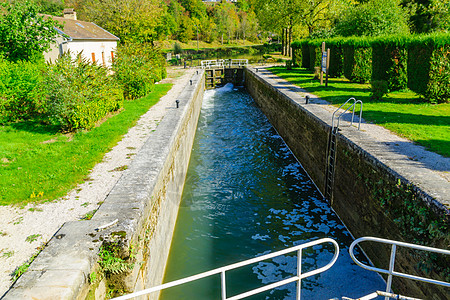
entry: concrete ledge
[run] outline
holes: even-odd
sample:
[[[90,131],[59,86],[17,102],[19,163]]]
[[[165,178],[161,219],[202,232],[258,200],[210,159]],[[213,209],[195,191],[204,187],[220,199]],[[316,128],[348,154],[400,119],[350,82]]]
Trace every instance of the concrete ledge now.
[[[91,220],[66,223],[55,235],[29,268],[1,299],[84,299],[92,287],[89,282],[89,275],[96,270],[97,254],[103,242],[120,241],[121,251],[124,257],[129,256],[131,246],[136,250],[136,261],[134,269],[118,278],[118,284],[124,292],[131,292],[144,286],[156,285],[161,283],[167,258],[187,169],[204,91],[203,70],[192,78],[192,86],[188,82],[178,99],[180,103],[178,110],[173,99],[173,106],[168,108],[165,116],[114,188]],[[96,298],[104,298],[104,286],[94,293]],[[99,232],[95,229],[116,220],[115,224]]]

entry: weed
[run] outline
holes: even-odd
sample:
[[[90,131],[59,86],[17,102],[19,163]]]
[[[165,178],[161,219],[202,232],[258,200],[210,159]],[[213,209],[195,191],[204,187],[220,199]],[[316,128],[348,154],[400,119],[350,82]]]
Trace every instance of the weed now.
[[[31,258],[15,269],[11,275],[12,275],[12,280],[15,281],[23,274],[27,271],[32,262],[34,261],[41,251],[42,251],[43,247],[39,247],[37,252],[31,256]]]
[[[0,236],[5,236],[8,234],[6,232],[2,231],[0,231]]]
[[[5,258],[9,258],[13,256],[14,252],[15,251],[10,251],[2,253],[2,256],[0,257]]]
[[[82,220],[91,220],[97,210],[96,208],[95,210],[93,210],[85,214],[81,219]]]
[[[41,234],[33,234],[29,236],[28,236],[25,241],[30,242],[28,243],[33,243],[35,241],[40,237],[41,237]]]
[[[108,171],[110,172],[119,171],[123,171],[128,169],[128,166],[127,165],[123,165],[123,166],[116,167],[115,169]]]
[[[87,207],[90,203],[89,202],[85,202],[80,205],[83,207]]]
[[[23,219],[23,217],[21,217],[17,218],[17,220],[12,224],[14,225],[18,225],[22,223]]]
[[[42,212],[44,210],[41,208],[30,207],[28,210],[31,212],[38,211],[38,212]]]
[[[106,275],[111,274],[118,274],[126,272],[130,270],[134,267],[134,263],[126,261],[132,259],[131,255],[128,259],[122,259],[119,255],[119,247],[118,243],[114,242],[113,243],[109,243],[102,245],[99,255],[100,259],[99,263],[103,271]]]

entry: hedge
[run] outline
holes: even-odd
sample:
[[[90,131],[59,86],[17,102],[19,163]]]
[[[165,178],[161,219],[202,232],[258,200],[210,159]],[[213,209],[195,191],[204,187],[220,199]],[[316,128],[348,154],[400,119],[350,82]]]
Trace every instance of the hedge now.
[[[386,91],[400,90],[407,87],[419,94],[432,103],[448,103],[450,99],[450,34],[441,33],[421,36],[387,36],[375,38],[336,38],[321,40],[305,40],[293,42],[293,48],[302,50],[301,54],[296,54],[296,64],[314,71],[314,66],[320,66],[321,53],[321,43],[325,42],[327,48],[331,49],[329,75],[333,77],[339,77],[343,74],[349,81],[364,83],[370,81],[377,86],[381,93],[386,89]]]
[[[407,58],[406,37],[398,36],[390,36],[377,39],[372,42],[372,82],[379,81],[386,82],[387,88],[390,91],[401,90],[407,88]]]
[[[448,103],[450,100],[450,34],[434,34],[425,36],[416,36],[408,40],[408,50],[407,71],[408,88],[423,96],[431,103]]]

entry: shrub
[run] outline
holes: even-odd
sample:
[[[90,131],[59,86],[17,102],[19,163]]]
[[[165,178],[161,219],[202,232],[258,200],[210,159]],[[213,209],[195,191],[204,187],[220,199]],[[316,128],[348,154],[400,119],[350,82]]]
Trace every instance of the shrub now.
[[[407,87],[407,57],[406,40],[404,37],[393,36],[389,37],[379,38],[372,42],[372,55],[373,59],[372,68],[372,81],[386,80],[388,84],[388,88],[390,91],[401,90]]]
[[[310,67],[310,59],[309,46],[307,42],[306,42],[301,45],[302,56],[302,62],[301,67],[309,69]]]
[[[450,42],[450,36],[446,34],[437,35],[419,36],[411,39],[408,43],[408,59],[407,66],[408,88],[423,96],[432,103],[445,103],[450,101],[450,64],[449,60]]]
[[[95,64],[91,64],[79,55],[73,61],[69,52],[56,61],[54,65],[49,65],[45,80],[48,91],[45,107],[46,109],[45,113],[48,120],[51,124],[59,126],[62,130],[69,131],[73,131],[79,129],[89,129],[94,127],[95,123],[103,118],[109,113],[120,109],[123,105],[123,92],[111,76],[108,76],[108,70],[101,66]]]
[[[371,79],[372,63],[372,50],[370,42],[371,40],[364,38],[347,39],[343,45],[344,55],[344,76],[348,79],[353,82],[361,83],[365,83]]]
[[[381,100],[383,96],[385,96],[388,92],[388,87],[389,85],[387,81],[385,80],[373,80],[371,83],[371,97],[372,99]]]
[[[42,62],[26,62],[28,61],[9,62],[0,57],[0,124],[32,119],[41,113],[45,95],[45,90],[42,84],[43,80],[43,71],[46,65]]]
[[[310,64],[309,69],[313,71],[315,67],[320,67],[321,65],[321,60],[322,56],[321,51],[321,42],[320,44],[316,41],[310,41],[309,46],[309,52]]]
[[[126,44],[118,47],[117,53],[117,57],[113,65],[114,75],[115,79],[119,82],[123,89],[125,98],[128,99],[135,99],[147,95],[151,90],[154,83],[166,77],[165,61],[164,57],[159,50],[148,44]]]

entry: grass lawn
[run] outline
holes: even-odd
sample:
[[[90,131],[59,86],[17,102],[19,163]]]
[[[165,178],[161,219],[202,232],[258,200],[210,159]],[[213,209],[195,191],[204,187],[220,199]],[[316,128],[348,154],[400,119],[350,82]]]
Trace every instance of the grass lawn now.
[[[61,134],[55,127],[29,122],[22,122],[0,127],[0,205],[7,205],[14,204],[23,205],[29,202],[38,202],[56,199],[65,195],[79,183],[88,180],[87,176],[92,168],[101,161],[105,153],[109,151],[149,108],[155,104],[171,88],[172,84],[159,84],[154,86],[152,93],[145,97],[134,101],[125,101],[123,111],[111,117],[99,126],[87,132],[81,131],[71,135]]]
[[[208,43],[203,41],[199,41],[199,49],[217,48],[236,47],[250,46],[255,45],[259,45],[248,41],[238,40],[236,44],[236,40],[230,40],[229,45],[225,39],[223,45],[218,40],[212,43]],[[197,50],[197,40],[191,40],[186,43],[181,42],[176,40],[165,40],[157,42],[157,45],[163,50],[173,50],[174,44],[177,43],[180,45],[183,50]]]
[[[432,151],[450,158],[450,103],[444,104],[434,105],[427,103],[412,91],[399,91],[390,93],[381,100],[370,100],[370,85],[353,83],[343,78],[338,79],[334,78],[329,79],[328,87],[320,86],[319,80],[314,80],[313,75],[310,71],[299,68],[288,70],[284,67],[274,67],[269,69],[274,73],[300,87],[304,88],[323,99],[328,101],[337,106],[343,103],[348,99],[352,97],[363,101],[363,118],[368,121],[378,124]]]

